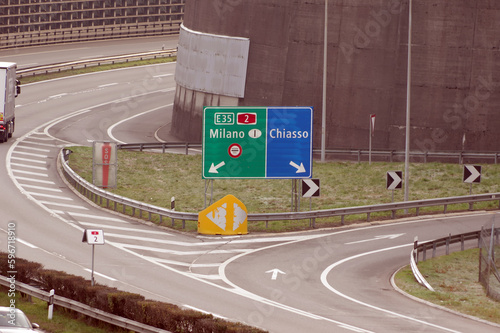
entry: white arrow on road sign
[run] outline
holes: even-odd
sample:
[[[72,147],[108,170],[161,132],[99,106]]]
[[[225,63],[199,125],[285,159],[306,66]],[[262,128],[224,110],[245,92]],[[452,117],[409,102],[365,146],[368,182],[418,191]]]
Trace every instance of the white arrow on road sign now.
[[[290,161],[290,165],[297,169],[296,173],[303,173],[307,171],[305,169],[303,163],[300,164],[300,166],[292,161]]]
[[[221,167],[225,165],[225,162],[223,161],[221,162],[215,166],[214,163],[212,163],[210,169],[209,168],[209,173],[218,173],[217,169],[218,170]]]
[[[390,171],[388,172],[387,173],[387,189],[391,190],[398,189],[402,187],[402,171]]]
[[[271,279],[274,280],[276,280],[279,273],[280,274],[286,274],[286,273],[276,268],[265,272],[266,273],[272,273]]]
[[[302,196],[308,198],[306,197],[319,196],[320,194],[320,190],[319,192],[320,186],[320,180],[318,179],[303,179],[302,182]]]
[[[464,169],[463,182],[468,183],[480,183],[481,173],[481,166],[475,165],[464,165]]]

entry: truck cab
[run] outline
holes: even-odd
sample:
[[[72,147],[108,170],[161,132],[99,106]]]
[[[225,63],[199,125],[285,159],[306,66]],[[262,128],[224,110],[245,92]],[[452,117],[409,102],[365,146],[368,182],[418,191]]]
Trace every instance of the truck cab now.
[[[6,142],[13,134],[15,127],[15,98],[21,93],[20,83],[16,76],[16,71],[17,67],[16,63],[8,62],[0,62],[0,142]]]

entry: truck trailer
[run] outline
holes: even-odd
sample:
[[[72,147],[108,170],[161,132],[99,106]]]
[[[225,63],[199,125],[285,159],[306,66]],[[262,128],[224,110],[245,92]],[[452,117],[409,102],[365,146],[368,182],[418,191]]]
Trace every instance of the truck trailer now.
[[[16,63],[6,62],[0,62],[0,95],[1,93],[0,102],[0,142],[6,142],[13,134],[15,127],[15,99],[20,93],[20,84],[16,77],[16,70],[17,66]]]

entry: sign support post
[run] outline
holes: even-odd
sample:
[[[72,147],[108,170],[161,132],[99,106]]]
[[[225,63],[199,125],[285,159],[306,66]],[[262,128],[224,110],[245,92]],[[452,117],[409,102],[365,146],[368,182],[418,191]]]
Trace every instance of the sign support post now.
[[[302,197],[307,198],[309,198],[309,211],[312,211],[312,198],[313,196],[318,197],[320,196],[320,180],[318,179],[302,179],[301,186],[301,191]],[[310,226],[315,227],[315,218],[311,218],[313,219],[310,219]]]
[[[94,274],[94,258],[95,244],[92,244],[92,257],[91,274],[91,286],[93,286],[95,285]]]
[[[388,171],[386,177],[386,188],[392,191],[391,196],[391,202],[394,202],[394,191],[397,189],[401,189],[402,187],[402,171]],[[392,214],[392,218],[396,217],[395,216],[395,212],[393,209]]]

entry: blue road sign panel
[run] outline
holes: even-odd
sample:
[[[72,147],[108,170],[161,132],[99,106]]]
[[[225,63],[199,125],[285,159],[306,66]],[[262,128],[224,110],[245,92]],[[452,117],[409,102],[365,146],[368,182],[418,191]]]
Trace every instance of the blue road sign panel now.
[[[312,178],[312,108],[269,108],[267,118],[267,178]]]

